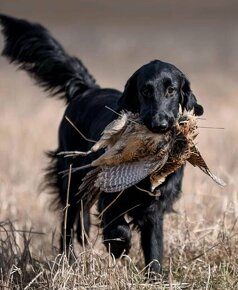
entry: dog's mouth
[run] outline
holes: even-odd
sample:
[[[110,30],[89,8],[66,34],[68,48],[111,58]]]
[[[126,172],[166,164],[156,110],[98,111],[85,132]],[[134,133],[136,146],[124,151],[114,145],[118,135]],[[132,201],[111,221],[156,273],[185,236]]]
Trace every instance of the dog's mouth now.
[[[169,131],[173,130],[175,126],[175,124],[176,123],[172,122],[167,124],[159,123],[158,125],[154,126],[151,125],[153,124],[146,124],[145,122],[145,124],[150,131],[154,133],[161,134],[167,133]]]
[[[149,128],[150,130],[151,131],[154,133],[162,133],[160,134],[165,133],[172,129],[173,128],[166,127],[168,128],[160,127],[153,127]]]

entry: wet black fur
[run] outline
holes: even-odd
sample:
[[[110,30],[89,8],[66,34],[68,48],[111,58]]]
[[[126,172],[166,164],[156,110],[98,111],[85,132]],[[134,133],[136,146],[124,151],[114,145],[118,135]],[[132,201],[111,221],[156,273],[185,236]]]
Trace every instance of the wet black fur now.
[[[124,109],[139,112],[145,123],[152,131],[159,132],[168,130],[173,126],[178,114],[179,104],[185,109],[190,109],[194,108],[197,115],[201,115],[203,111],[202,107],[198,105],[195,97],[191,91],[189,82],[182,72],[172,65],[158,60],[153,61],[143,66],[128,80],[123,93],[113,89],[102,89],[97,85],[80,60],[67,54],[62,47],[50,34],[45,28],[40,25],[2,15],[0,19],[5,39],[5,46],[2,54],[20,68],[27,71],[36,81],[53,95],[57,95],[66,100],[68,104],[59,129],[58,148],[53,152],[49,152],[50,164],[46,176],[46,182],[53,190],[61,207],[65,208],[68,177],[63,178],[58,173],[68,168],[71,163],[74,167],[90,163],[92,159],[98,156],[101,152],[83,158],[68,159],[56,154],[61,151],[79,150],[84,151],[88,150],[93,143],[85,141],[78,133],[65,119],[65,115],[90,139],[97,140],[107,124],[117,117],[114,113],[105,108],[106,105],[117,111]],[[163,255],[163,225],[164,213],[171,211],[173,203],[180,195],[183,173],[183,167],[167,177],[166,181],[159,187],[161,195],[157,197],[153,197],[133,187],[126,190],[118,199],[103,215],[102,222],[104,242],[107,248],[110,246],[111,252],[118,258],[124,250],[127,254],[131,246],[131,227],[125,219],[125,212],[132,218],[132,222],[141,232],[141,242],[146,264],[156,260],[151,265],[151,269],[156,272],[161,271],[161,267]],[[75,228],[78,241],[81,242],[80,203],[80,196],[76,195],[82,178],[87,171],[73,173],[71,182],[67,223],[67,248],[71,242],[72,234]],[[99,212],[103,211],[119,193],[102,193],[98,205]],[[90,224],[90,217],[89,212],[83,212],[85,232],[89,234]],[[149,182],[147,178],[138,185],[142,188],[149,190]],[[61,249],[63,252],[63,241],[61,237]]]

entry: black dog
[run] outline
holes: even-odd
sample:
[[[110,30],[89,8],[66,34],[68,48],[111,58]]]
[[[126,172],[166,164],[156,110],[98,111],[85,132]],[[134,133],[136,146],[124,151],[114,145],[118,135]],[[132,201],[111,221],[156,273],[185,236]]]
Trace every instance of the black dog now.
[[[68,105],[65,114],[86,137],[93,140],[98,140],[106,125],[118,116],[104,107],[108,106],[117,111],[124,109],[139,113],[150,130],[154,132],[164,132],[170,129],[175,123],[179,110],[179,105],[188,110],[193,108],[196,115],[204,114],[202,106],[198,105],[196,99],[191,90],[189,82],[182,72],[172,65],[158,60],[153,61],[143,66],[134,73],[127,82],[123,93],[113,89],[101,89],[78,58],[69,56],[62,47],[50,34],[45,28],[40,25],[2,15],[0,19],[5,37],[5,46],[2,54],[11,61],[30,74],[38,83],[51,93],[65,99]],[[119,257],[123,252],[128,253],[131,246],[131,229],[125,218],[125,213],[132,218],[132,223],[140,230],[142,246],[146,264],[151,263],[151,269],[156,272],[161,271],[163,252],[163,223],[164,213],[172,210],[172,205],[180,194],[183,174],[183,167],[171,174],[159,188],[161,196],[153,197],[133,187],[128,189],[103,213],[102,222],[104,241],[105,245],[110,248],[115,257]],[[86,157],[70,159],[57,155],[57,152],[75,150],[87,151],[94,144],[83,139],[74,128],[63,118],[59,130],[59,144],[57,149],[49,154],[51,161],[47,174],[47,184],[53,188],[60,206],[65,207],[68,178],[62,178],[59,172],[68,169],[71,163],[75,167],[90,163],[97,154]],[[78,242],[82,241],[82,232],[80,216],[80,198],[77,194],[81,180],[87,171],[82,171],[73,174],[70,186],[69,206],[67,219],[66,246],[67,251],[71,242],[73,230],[75,225]],[[99,214],[117,197],[118,193],[102,193],[98,205]],[[84,229],[88,235],[90,227],[90,213],[83,211]],[[149,190],[149,182],[146,178],[138,185],[142,188]],[[62,225],[61,251],[63,251],[63,223]]]

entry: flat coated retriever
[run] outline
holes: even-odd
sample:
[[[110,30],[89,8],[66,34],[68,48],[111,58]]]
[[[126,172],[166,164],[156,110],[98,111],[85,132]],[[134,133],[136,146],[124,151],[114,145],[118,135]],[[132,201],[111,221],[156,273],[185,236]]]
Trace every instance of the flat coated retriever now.
[[[4,56],[24,70],[53,96],[57,95],[68,103],[65,114],[86,137],[93,140],[98,140],[106,125],[118,116],[104,106],[108,106],[118,112],[123,109],[138,112],[146,125],[153,132],[166,132],[174,125],[179,112],[179,105],[188,110],[194,108],[195,115],[203,115],[203,108],[198,103],[190,88],[190,83],[183,73],[171,64],[156,60],[142,66],[128,79],[123,93],[114,89],[106,89],[100,88],[79,59],[69,56],[62,47],[50,34],[45,28],[40,25],[6,16],[1,14],[0,19],[5,39]],[[131,218],[131,222],[141,233],[141,242],[146,264],[151,263],[151,271],[160,272],[163,258],[163,225],[164,213],[171,211],[174,202],[180,195],[184,167],[182,167],[175,172],[168,176],[163,184],[159,186],[160,195],[153,197],[133,186],[125,191],[102,215],[103,240],[106,247],[117,257],[123,253],[128,253],[131,246],[131,227],[125,218],[126,214]],[[46,176],[47,183],[53,190],[59,205],[64,208],[66,204],[66,196],[68,181],[68,177],[63,178],[59,173],[69,168],[71,163],[75,167],[90,163],[94,159],[100,155],[102,151],[86,157],[68,158],[57,155],[58,152],[75,150],[86,151],[90,149],[93,144],[85,140],[66,120],[64,115],[59,130],[59,141],[58,148],[53,152],[49,152],[50,164]],[[73,173],[70,187],[69,204],[67,220],[66,245],[67,252],[75,230],[78,242],[82,243],[80,214],[81,206],[80,202],[81,196],[77,195],[79,185],[87,170]],[[99,214],[117,197],[118,193],[102,193],[98,203]],[[84,210],[83,215],[84,229],[89,235],[90,225],[90,213]],[[149,181],[146,179],[139,183],[139,187],[149,190]],[[63,227],[62,223],[61,251],[64,251]]]

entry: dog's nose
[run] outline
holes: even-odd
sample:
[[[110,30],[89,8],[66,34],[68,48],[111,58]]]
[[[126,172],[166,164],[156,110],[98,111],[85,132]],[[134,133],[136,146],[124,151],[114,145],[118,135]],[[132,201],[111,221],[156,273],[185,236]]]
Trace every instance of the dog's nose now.
[[[152,126],[152,131],[156,133],[158,133],[165,132],[168,128],[168,122],[165,120],[159,123],[156,122],[155,124],[153,121]]]

